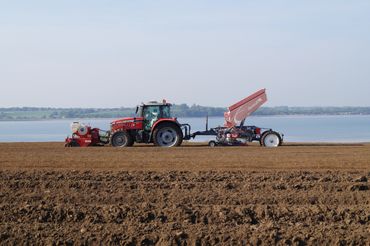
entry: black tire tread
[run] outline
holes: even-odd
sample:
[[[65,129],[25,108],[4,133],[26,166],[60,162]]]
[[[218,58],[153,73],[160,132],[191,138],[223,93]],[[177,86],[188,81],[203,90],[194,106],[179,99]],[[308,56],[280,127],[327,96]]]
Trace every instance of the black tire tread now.
[[[178,135],[179,136],[177,142],[173,147],[177,147],[181,145],[183,141],[183,135],[182,131],[180,127],[174,123],[168,122],[164,122],[162,123],[161,123],[157,126],[156,127],[153,132],[153,141],[154,145],[162,147],[161,146],[157,141],[157,135],[159,130],[166,127],[170,127],[174,129]]]
[[[111,137],[111,138],[110,142],[113,147],[129,147],[133,146],[134,142],[134,140],[130,134],[126,131],[118,131],[114,133]],[[126,144],[125,144],[121,146],[115,146],[113,145],[113,141],[114,137],[118,135],[118,134],[122,134],[122,133],[127,137],[127,141]]]

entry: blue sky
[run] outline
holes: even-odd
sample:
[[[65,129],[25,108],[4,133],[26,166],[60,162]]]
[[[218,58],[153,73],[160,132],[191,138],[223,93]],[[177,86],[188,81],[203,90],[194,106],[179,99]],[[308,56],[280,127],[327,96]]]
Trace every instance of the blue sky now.
[[[172,102],[216,106],[227,106],[261,88],[267,88],[269,99],[268,106],[286,105],[291,106],[370,106],[370,1],[349,1],[339,0],[317,1],[114,1],[0,1],[0,107],[21,106],[78,107],[106,107],[133,106],[143,101],[167,99]]]

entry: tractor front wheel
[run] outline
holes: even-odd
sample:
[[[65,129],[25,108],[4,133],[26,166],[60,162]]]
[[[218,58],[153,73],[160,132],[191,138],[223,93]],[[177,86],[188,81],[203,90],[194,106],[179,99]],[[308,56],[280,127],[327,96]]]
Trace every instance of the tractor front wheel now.
[[[156,146],[165,147],[169,147],[180,146],[183,140],[183,134],[181,130],[177,125],[170,123],[165,123],[161,124],[154,130],[153,135],[153,141]]]
[[[111,145],[114,147],[127,147],[132,146],[134,142],[132,136],[126,131],[120,131],[113,134],[111,140]]]

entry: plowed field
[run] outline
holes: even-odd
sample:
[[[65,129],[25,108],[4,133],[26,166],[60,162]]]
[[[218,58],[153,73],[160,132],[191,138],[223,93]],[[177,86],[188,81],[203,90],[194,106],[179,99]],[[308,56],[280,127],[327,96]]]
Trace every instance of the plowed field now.
[[[290,144],[274,149],[262,148],[258,146],[209,148],[201,145],[186,145],[182,147],[167,149],[145,146],[121,149],[107,147],[95,148],[64,148],[62,143],[0,143],[0,244],[22,244],[89,245],[93,244],[146,245],[272,245],[276,244],[309,245],[331,244],[338,245],[370,245],[370,145],[365,144],[351,145]]]

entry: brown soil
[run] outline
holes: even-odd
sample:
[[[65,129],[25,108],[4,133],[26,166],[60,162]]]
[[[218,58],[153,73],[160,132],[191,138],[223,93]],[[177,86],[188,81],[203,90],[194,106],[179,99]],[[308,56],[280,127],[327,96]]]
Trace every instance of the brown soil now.
[[[269,245],[273,244],[312,245],[328,244],[349,245],[370,245],[370,145],[340,145],[292,144],[275,149],[268,149],[257,146],[241,147],[223,147],[211,148],[200,145],[188,145],[178,148],[167,149],[140,146],[124,149],[106,147],[96,148],[64,148],[62,143],[10,143],[0,145],[0,244],[64,244],[176,245]]]

